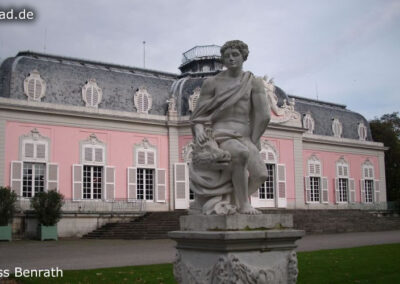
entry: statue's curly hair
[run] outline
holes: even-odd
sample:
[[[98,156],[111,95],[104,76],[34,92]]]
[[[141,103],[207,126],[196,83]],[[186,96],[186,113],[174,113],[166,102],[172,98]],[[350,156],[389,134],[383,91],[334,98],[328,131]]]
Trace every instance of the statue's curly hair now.
[[[220,51],[222,57],[224,53],[228,48],[233,48],[238,49],[240,53],[241,53],[244,60],[244,61],[247,60],[248,55],[249,53],[249,49],[247,44],[242,41],[238,40],[231,40],[233,41],[228,41],[222,46],[220,50]]]

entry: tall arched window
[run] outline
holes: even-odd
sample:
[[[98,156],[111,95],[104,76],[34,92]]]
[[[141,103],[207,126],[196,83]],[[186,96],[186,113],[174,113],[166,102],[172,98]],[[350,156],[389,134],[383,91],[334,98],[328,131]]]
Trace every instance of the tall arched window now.
[[[345,203],[349,202],[354,203],[355,201],[355,188],[354,179],[350,178],[350,168],[348,162],[342,156],[336,163],[336,167],[335,190],[335,195],[336,203]]]
[[[134,145],[133,150],[133,167],[129,167],[127,176],[128,182],[128,200],[140,200],[162,202],[166,202],[166,170],[158,167],[159,164],[157,147],[149,143],[148,139],[144,138],[140,143]]]
[[[329,203],[328,187],[328,183],[327,178],[322,176],[322,163],[314,153],[307,161],[307,176],[305,176],[305,187],[306,203]]]
[[[257,207],[287,207],[286,190],[286,168],[285,164],[278,163],[279,159],[278,153],[274,145],[267,140],[263,140],[261,144],[261,149],[260,154],[262,159],[265,164],[267,173],[267,179],[263,182],[259,188],[252,196],[252,204]]]
[[[375,178],[375,169],[373,164],[368,158],[362,165],[362,178],[360,181],[360,188],[361,202],[366,203],[375,203],[380,202],[379,195],[380,197],[380,181],[376,179]]]
[[[11,188],[16,192],[19,197],[28,198],[32,197],[37,193],[49,190],[58,190],[58,164],[52,163],[50,161],[50,139],[41,135],[37,128],[33,129],[27,134],[20,137],[19,161],[11,161]]]
[[[95,134],[91,134],[86,140],[80,142],[80,164],[73,164],[73,200],[101,200],[112,201],[115,197],[115,167],[107,164],[106,144],[98,139]]]

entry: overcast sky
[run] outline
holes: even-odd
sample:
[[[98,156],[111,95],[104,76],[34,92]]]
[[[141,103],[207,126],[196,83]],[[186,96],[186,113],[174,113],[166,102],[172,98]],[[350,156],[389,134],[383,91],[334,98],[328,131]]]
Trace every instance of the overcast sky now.
[[[257,75],[274,77],[276,84],[290,94],[343,104],[349,109],[360,113],[369,119],[400,110],[400,0],[317,0],[313,1],[221,0],[128,0],[94,0],[90,1],[74,0],[63,1],[49,0],[32,1],[2,0],[0,4],[1,10],[27,8],[34,9],[36,20],[29,22],[0,22],[0,56],[1,60],[27,50],[138,67],[143,67],[143,41],[146,41],[146,68],[178,73],[183,52],[197,45],[222,44],[227,40],[240,39],[249,44],[250,54],[244,67]]]

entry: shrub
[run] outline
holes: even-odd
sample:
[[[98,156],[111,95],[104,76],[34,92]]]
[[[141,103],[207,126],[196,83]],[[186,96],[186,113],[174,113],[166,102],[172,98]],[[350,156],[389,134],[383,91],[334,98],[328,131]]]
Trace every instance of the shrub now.
[[[17,197],[16,193],[12,191],[9,187],[0,187],[0,226],[7,226],[10,222],[12,220],[15,210],[15,204]]]
[[[35,194],[31,201],[31,205],[37,217],[40,224],[46,226],[53,226],[58,223],[61,217],[61,208],[64,203],[64,199],[63,195],[53,190],[46,192],[42,192]]]

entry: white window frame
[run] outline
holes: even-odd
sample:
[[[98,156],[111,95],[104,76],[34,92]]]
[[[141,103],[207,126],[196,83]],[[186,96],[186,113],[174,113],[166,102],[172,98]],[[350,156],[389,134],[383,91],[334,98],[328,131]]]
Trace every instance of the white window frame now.
[[[37,168],[39,165],[43,166],[43,191],[38,191],[41,192],[46,192],[47,190],[47,185],[46,187],[47,181],[47,167],[46,163],[28,162],[23,162],[22,177],[22,181],[21,198],[28,199],[33,198],[35,195],[35,187],[36,189],[35,179]],[[31,180],[31,186],[30,190],[31,196],[24,196],[24,187],[25,175],[24,171],[27,164],[31,164],[32,166],[32,174],[30,178]]]
[[[134,167],[136,170],[135,179],[134,183],[130,182],[128,176],[128,195],[130,200],[144,200],[151,203],[155,202],[160,203],[166,203],[165,197],[164,199],[159,199],[159,195],[161,188],[165,191],[164,196],[167,194],[167,190],[166,183],[158,183],[163,178],[158,176],[160,174],[165,175],[166,173],[165,169],[158,168],[158,151],[156,146],[151,144],[147,138],[143,138],[141,142],[134,145],[133,150],[133,155]],[[139,170],[153,170],[153,186],[152,190],[153,194],[153,199],[138,199],[138,182]],[[134,186],[135,188],[136,196],[132,197],[129,190],[129,186]],[[146,188],[144,192],[144,198],[146,195]],[[128,171],[129,174],[129,169],[134,169],[129,166]],[[141,164],[141,158],[144,161]],[[164,176],[164,180],[167,178]]]
[[[105,166],[107,163],[106,147],[105,143],[104,143],[98,139],[96,135],[94,133],[89,136],[89,138],[85,140],[80,142],[80,163],[83,165],[90,165]],[[100,150],[102,154],[102,160],[100,161],[96,161],[95,156],[96,158],[96,151],[97,151]],[[92,159],[91,161],[86,159],[86,150],[87,148],[90,152],[91,150]]]
[[[347,204],[345,203],[350,203],[350,170],[348,162],[342,157],[337,161],[336,165],[336,169],[335,190],[335,195],[336,203]],[[343,188],[343,183],[341,183],[341,180],[346,180],[347,185],[346,192],[347,200],[345,201],[341,200],[341,198],[345,194],[342,194]]]
[[[40,102],[41,98],[45,96],[46,88],[46,83],[41,77],[38,71],[39,70],[33,69],[25,79],[24,82],[24,93],[27,97],[29,101],[35,101]],[[37,84],[40,84],[41,88],[39,93],[37,93]],[[32,85],[29,83],[33,81],[33,96],[32,94],[32,90],[30,89]]]
[[[102,99],[102,91],[100,87],[97,84],[96,80],[94,78],[90,78],[82,88],[82,98],[86,105],[86,107],[97,108],[99,107],[97,106],[101,103]],[[88,98],[88,94],[89,88],[92,92],[92,98],[90,99]],[[93,96],[95,95],[95,92],[97,92],[97,101],[95,104],[94,101]]]
[[[305,202],[308,204],[329,204],[329,193],[328,182],[327,178],[322,175],[322,163],[314,153],[307,161],[307,175],[304,179],[305,185]],[[317,178],[319,187],[317,190],[319,190],[318,195],[320,200],[311,200],[315,193],[312,193],[317,189],[314,189],[314,183],[312,182],[312,178]],[[310,196],[310,200],[308,200],[308,196]],[[323,196],[326,195],[326,198]]]
[[[362,178],[360,181],[360,190],[361,202],[363,203],[370,204],[379,202],[379,191],[380,193],[379,186],[379,180],[375,180],[375,169],[373,164],[367,159],[362,165]],[[371,201],[367,201],[367,184],[371,184]]]
[[[307,128],[307,133],[313,134],[315,125],[314,119],[312,117],[310,113],[306,113],[303,118],[303,126],[306,130]]]
[[[105,168],[102,166],[86,164],[83,164],[83,174],[82,193],[82,200],[103,200],[105,195]],[[96,167],[101,169],[101,177],[100,198],[94,198],[94,168]],[[89,167],[90,169],[90,198],[85,198],[85,184],[84,180],[85,176],[85,167]]]
[[[137,196],[136,195],[137,200],[144,200],[147,202],[154,202],[156,197],[156,173],[156,169],[152,168],[144,168],[138,167],[137,170],[136,174],[137,178],[136,182],[137,186],[136,192]],[[150,189],[146,188],[147,183],[146,179],[146,175],[150,170],[152,174],[152,188]],[[139,189],[139,178],[138,180],[139,175],[139,171],[143,171],[143,189]],[[143,198],[139,198],[139,190],[143,190]],[[151,193],[152,198],[147,199],[147,192],[150,191]]]
[[[81,181],[76,181],[73,173],[72,177],[73,181],[73,199],[83,201],[113,201],[111,200],[107,200],[107,189],[111,183],[107,184],[106,177],[106,172],[107,168],[114,168],[107,165],[107,149],[106,144],[97,138],[96,134],[92,133],[86,140],[80,141],[79,145],[80,151],[80,164],[74,164],[72,170],[75,171],[75,167],[81,167]],[[93,198],[93,167],[101,167],[101,198]],[[84,198],[84,170],[85,166],[91,167],[91,187],[90,198]],[[102,159],[101,161],[96,161],[95,157],[96,155],[96,151],[101,151]],[[81,188],[80,196],[78,197],[75,196],[75,186],[80,186]],[[87,149],[91,152],[92,160],[87,160],[85,154]],[[115,177],[113,181],[114,185],[113,191],[114,190],[113,196],[115,196]]]
[[[332,132],[334,137],[342,138],[343,127],[341,122],[337,118],[333,118],[332,123]]]

